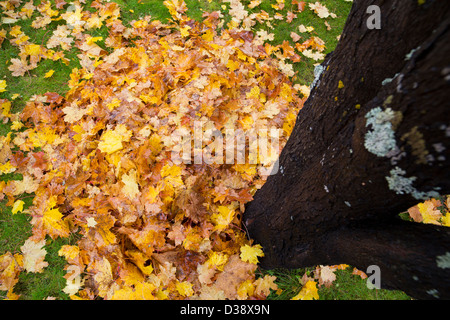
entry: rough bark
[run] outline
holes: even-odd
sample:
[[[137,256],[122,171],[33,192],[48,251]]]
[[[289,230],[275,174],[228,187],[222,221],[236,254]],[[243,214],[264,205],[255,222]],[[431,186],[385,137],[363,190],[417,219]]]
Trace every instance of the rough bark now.
[[[427,1],[422,5],[415,1],[358,1],[354,2],[341,38],[334,52],[327,56],[322,66],[324,70],[317,80],[305,105],[298,115],[294,130],[279,158],[279,169],[255,195],[254,200],[247,205],[244,220],[250,236],[264,246],[265,254],[262,264],[266,268],[281,267],[292,268],[325,264],[347,263],[363,270],[369,265],[378,265],[381,269],[382,287],[401,289],[415,298],[450,298],[450,275],[443,262],[450,257],[450,228],[398,221],[398,214],[421,201],[438,193],[448,195],[450,188],[450,123],[448,115],[448,97],[450,78],[450,13],[449,1]],[[367,29],[367,6],[377,4],[381,10],[381,29]],[[381,117],[387,117],[394,139],[370,122],[377,110]],[[387,137],[385,144],[372,141],[370,134],[378,130]]]

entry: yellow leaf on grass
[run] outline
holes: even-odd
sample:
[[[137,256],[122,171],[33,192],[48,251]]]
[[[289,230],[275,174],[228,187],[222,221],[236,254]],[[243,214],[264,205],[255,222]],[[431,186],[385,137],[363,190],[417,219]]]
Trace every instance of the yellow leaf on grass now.
[[[29,44],[24,46],[24,51],[27,55],[34,56],[38,55],[42,53],[42,49],[40,45],[33,44]]]
[[[12,210],[12,214],[15,214],[19,212],[19,211],[22,212],[23,210],[24,201],[20,200],[18,200],[14,202]]]
[[[263,278],[259,278],[253,283],[256,287],[256,293],[257,295],[261,295],[266,297],[270,294],[270,290],[274,290],[274,291],[278,290],[278,285],[274,282],[277,278],[274,276],[265,275]]]
[[[0,99],[0,106],[2,111],[2,115],[6,117],[8,117],[10,116],[11,102],[7,100],[1,101]]]
[[[6,80],[0,80],[0,93],[3,92],[7,91],[6,90],[7,84],[6,85]]]
[[[50,70],[46,73],[45,72],[44,78],[49,78],[53,75],[55,71],[52,69]]]
[[[19,254],[14,255],[10,252],[6,252],[6,253],[0,256],[0,290],[5,291],[12,290],[14,286],[18,281],[18,277],[22,269],[23,265],[23,256]]]
[[[293,300],[308,300],[319,299],[318,291],[317,286],[315,281],[310,280],[306,282],[306,283],[302,288],[298,294],[292,298],[290,299]]]
[[[37,243],[30,239],[27,239],[24,244],[21,248],[21,252],[23,253],[23,265],[26,271],[31,272],[35,272],[39,273],[43,271],[43,270],[48,264],[44,259],[47,252],[43,247],[45,244],[45,238]]]
[[[256,264],[258,263],[258,257],[263,257],[264,255],[261,245],[258,244],[253,246],[245,245],[240,248],[240,257],[242,261],[251,263]]]

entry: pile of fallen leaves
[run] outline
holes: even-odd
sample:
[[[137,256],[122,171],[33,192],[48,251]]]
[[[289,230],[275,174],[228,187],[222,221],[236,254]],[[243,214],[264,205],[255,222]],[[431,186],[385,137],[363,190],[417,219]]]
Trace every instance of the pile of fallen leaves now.
[[[274,128],[279,130],[279,151],[283,147],[292,130],[297,114],[308,94],[307,86],[292,85],[289,79],[294,75],[292,64],[300,60],[300,54],[317,61],[323,59],[324,42],[315,35],[302,42],[298,33],[309,33],[312,27],[302,25],[290,34],[295,46],[284,40],[282,45],[272,46],[273,34],[260,30],[253,34],[252,28],[257,21],[271,28],[274,20],[291,21],[307,7],[304,1],[292,0],[292,10],[283,17],[284,0],[278,0],[272,6],[277,12],[273,18],[262,10],[249,13],[239,0],[226,0],[232,18],[225,30],[221,12],[205,13],[203,23],[188,19],[186,4],[181,0],[164,1],[172,16],[172,21],[165,25],[146,16],[127,27],[122,24],[119,5],[111,2],[93,1],[91,6],[95,11],[84,9],[82,2],[44,1],[35,6],[32,1],[0,1],[3,10],[2,24],[11,24],[31,17],[36,10],[40,13],[32,23],[33,28],[44,28],[53,21],[65,21],[54,30],[45,44],[32,43],[19,25],[12,26],[8,33],[10,43],[19,48],[19,58],[11,58],[9,68],[13,76],[24,76],[45,59],[70,63],[64,53],[76,46],[81,67],[72,71],[69,83],[70,90],[64,97],[51,92],[32,97],[21,114],[11,114],[11,100],[0,99],[2,122],[11,122],[11,132],[0,140],[0,173],[21,173],[23,179],[0,182],[0,198],[5,199],[13,214],[21,212],[30,214],[33,234],[15,254],[8,252],[0,256],[0,290],[8,290],[8,299],[15,299],[14,287],[21,272],[42,272],[47,266],[45,244],[48,239],[76,237],[76,245],[64,245],[58,253],[67,260],[67,286],[62,290],[74,299],[263,299],[277,287],[274,276],[256,277],[258,257],[264,256],[263,248],[246,237],[241,222],[246,204],[265,181],[263,173],[277,157],[276,153],[251,165],[248,152],[245,163],[217,164],[205,160],[200,163],[183,154],[183,162],[174,161],[173,154],[179,152],[182,135],[196,136],[195,125],[201,123],[202,145],[196,147],[208,151],[215,140],[212,131],[226,137],[227,129],[247,131]],[[336,278],[334,272],[349,266],[317,266],[310,276],[305,273],[300,282],[302,289],[293,299],[318,299],[317,286],[330,286]],[[429,200],[409,210],[413,221],[449,225],[448,201]],[[317,2],[307,4],[320,18],[336,17],[326,7]],[[109,31],[107,39],[91,36],[87,32],[106,25]],[[24,209],[23,194],[35,194],[32,206]],[[261,5],[261,0],[252,0],[247,8],[253,9]],[[0,28],[0,44],[7,36],[6,30]],[[0,79],[0,93],[6,90],[7,83]],[[101,39],[111,54],[97,44]],[[364,272],[354,269],[353,273],[365,278]],[[52,77],[52,69],[44,77]]]
[[[67,286],[63,289],[71,298],[94,299],[98,297],[106,299],[263,299],[276,287],[273,276],[255,277],[258,258],[263,256],[262,248],[248,239],[241,225],[244,206],[266,179],[259,171],[266,163],[216,164],[174,163],[171,154],[180,142],[180,132],[193,132],[195,121],[201,121],[204,135],[213,130],[223,132],[231,126],[235,129],[279,128],[280,151],[292,129],[296,116],[304,100],[280,69],[279,60],[271,58],[249,30],[236,29],[216,31],[217,16],[211,13],[202,24],[186,17],[184,1],[165,1],[174,21],[166,24],[146,18],[133,22],[131,28],[125,28],[118,18],[118,6],[112,3],[94,2],[97,10],[109,19],[110,33],[107,41],[114,50],[110,55],[86,36],[80,45],[86,53],[80,56],[82,68],[73,70],[69,84],[70,90],[64,97],[54,93],[46,93],[29,101],[20,116],[10,115],[4,99],[3,117],[13,120],[13,132],[3,138],[1,148],[2,172],[22,173],[23,179],[0,183],[1,192],[15,212],[25,211],[32,217],[33,234],[25,243],[18,254],[7,253],[0,257],[0,290],[8,290],[8,297],[14,298],[13,288],[21,271],[40,272],[47,266],[45,240],[78,234],[77,245],[64,245],[58,253],[67,259]],[[76,9],[71,17],[74,28],[85,25],[82,12]],[[16,198],[25,193],[35,193],[32,206],[24,210],[24,202]],[[30,53],[39,56],[43,51],[32,47]],[[14,68],[25,62],[11,59]],[[207,138],[201,147],[208,148]]]

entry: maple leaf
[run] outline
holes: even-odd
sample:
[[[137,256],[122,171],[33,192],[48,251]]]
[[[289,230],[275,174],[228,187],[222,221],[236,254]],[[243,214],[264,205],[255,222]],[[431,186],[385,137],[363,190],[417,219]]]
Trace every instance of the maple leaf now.
[[[162,2],[169,10],[170,15],[175,19],[180,20],[183,16],[187,9],[186,3],[182,0],[166,0]]]
[[[315,272],[315,278],[319,280],[319,285],[325,285],[326,288],[330,287],[332,283],[336,280],[336,276],[334,273],[334,269],[328,266],[317,266]]]
[[[312,50],[308,49],[304,50],[302,52],[303,55],[316,61],[321,60],[323,60],[325,58],[325,54],[324,54],[320,52],[313,52]]]
[[[66,278],[66,285],[63,289],[62,291],[70,296],[72,296],[76,294],[81,288],[84,284],[84,279],[82,279],[81,274],[82,273],[79,273],[80,268],[78,266],[74,265],[70,265],[65,268],[65,269],[69,271],[67,273],[64,277]]]
[[[19,211],[22,212],[23,210],[24,201],[20,200],[18,200],[14,202],[12,209],[12,214],[15,214],[19,212]]]
[[[426,200],[425,202],[421,203],[420,202],[417,206],[421,214],[423,219],[423,223],[426,223],[438,225],[442,224],[439,221],[442,216],[442,213],[438,210],[437,210],[435,205],[432,200]]]
[[[52,237],[52,238],[57,237],[67,237],[69,234],[69,228],[66,222],[62,219],[63,215],[57,208],[45,211],[43,216],[41,220],[42,222],[42,226],[46,233]]]
[[[181,282],[177,282],[176,285],[176,289],[181,296],[187,297],[192,296],[194,292],[192,288],[193,284],[189,282],[185,281]]]
[[[242,282],[239,287],[237,291],[238,296],[242,299],[246,299],[249,297],[254,295],[255,289],[255,285],[251,280],[247,280],[243,282]],[[254,282],[258,284],[259,284],[260,281],[258,281],[259,279]]]
[[[6,90],[7,85],[6,80],[0,80],[0,93],[3,92],[7,91]]]
[[[64,256],[66,260],[67,260],[70,262],[74,260],[79,256],[80,252],[80,250],[78,246],[67,245],[63,245],[58,252],[59,257],[60,256]]]
[[[213,221],[215,225],[215,229],[220,231],[226,228],[230,224],[234,217],[235,211],[235,210],[229,207],[225,206],[218,206],[217,211],[218,209],[218,213],[214,213],[211,217],[212,222]]]
[[[73,123],[77,122],[82,119],[84,115],[88,114],[91,111],[88,109],[81,109],[76,103],[72,103],[72,104],[62,109],[62,111],[65,115],[64,117],[64,121],[69,123]]]
[[[319,299],[318,291],[316,282],[312,280],[308,280],[303,286],[299,293],[295,296],[290,299],[292,300],[310,300]]]
[[[226,298],[232,299],[237,295],[237,291],[239,288],[240,284],[252,278],[251,273],[256,269],[256,265],[244,262],[240,259],[238,255],[232,255],[225,266],[223,272],[219,273],[216,280],[213,285],[214,289],[218,291],[222,291]]]
[[[147,282],[138,282],[130,286],[126,286],[118,290],[115,290],[110,300],[153,300],[156,298],[153,294],[156,288],[154,284]]]
[[[46,74],[45,72],[44,78],[49,78],[53,75],[55,71],[53,70],[49,70]]]
[[[14,195],[17,195],[25,193],[32,193],[36,191],[39,186],[39,181],[38,179],[34,179],[30,174],[24,174],[22,180],[15,180],[11,182],[12,185],[14,189]]]
[[[278,288],[278,285],[274,282],[277,278],[274,276],[266,275],[263,277],[261,277],[256,280],[255,279],[254,285],[256,286],[255,291],[255,293],[259,296],[266,297],[270,294],[270,290],[274,290],[275,292]]]
[[[314,2],[316,3],[310,3],[308,4],[311,10],[312,10],[321,18],[325,18],[329,17],[336,18],[336,15],[333,13],[329,12],[329,10],[323,5],[318,2]]]
[[[258,257],[263,257],[264,255],[261,245],[258,244],[253,246],[245,245],[240,248],[240,253],[241,251],[240,257],[243,261],[252,263],[257,265],[258,261]]]
[[[361,277],[361,279],[366,279],[367,277],[367,276],[363,271],[356,269],[358,268],[353,268],[352,274],[355,275],[357,275]]]
[[[7,290],[9,291],[13,289],[14,285],[18,282],[18,277],[23,267],[23,257],[21,254],[17,254],[13,255],[11,252],[7,252],[0,256],[0,290],[6,291]]]
[[[137,183],[136,172],[133,168],[128,174],[123,174],[122,176],[122,180],[120,180],[124,183],[124,187],[122,188],[122,192],[132,200],[133,199],[140,193],[138,184]]]
[[[111,265],[110,261],[105,257],[103,257],[99,260],[94,261],[93,265],[87,270],[95,270],[95,274],[93,278],[96,284],[99,291],[99,297],[105,297],[108,293],[110,287],[113,282],[113,277]]]
[[[71,36],[70,38],[71,32],[68,26],[64,25],[59,25],[53,32],[51,37],[47,40],[46,47],[50,49],[59,46],[64,50],[70,50],[71,47],[74,40]]]
[[[12,73],[11,75],[16,77],[21,76],[23,76],[25,73],[26,72],[32,68],[27,64],[27,62],[21,59],[13,58],[11,59],[10,60],[11,64],[8,68]]]
[[[98,145],[99,150],[108,154],[111,154],[123,148],[122,142],[123,140],[122,136],[118,133],[112,130],[106,130],[102,135],[100,139],[101,140]]]
[[[38,242],[30,239],[27,239],[24,244],[20,249],[23,255],[23,266],[26,271],[31,272],[39,273],[43,272],[43,268],[48,267],[48,262],[44,261],[47,251],[43,248],[45,244],[45,239]]]
[[[291,31],[290,36],[294,42],[296,42],[300,40],[301,38],[301,36],[300,36],[294,32],[292,32]]]
[[[302,12],[304,9],[306,3],[305,1],[293,0],[292,3],[292,5],[296,5],[296,7],[297,11]]]

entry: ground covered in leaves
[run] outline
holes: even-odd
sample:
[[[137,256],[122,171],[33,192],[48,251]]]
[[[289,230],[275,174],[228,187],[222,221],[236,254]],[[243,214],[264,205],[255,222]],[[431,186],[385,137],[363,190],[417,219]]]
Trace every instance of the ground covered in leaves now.
[[[14,289],[21,272],[42,272],[48,265],[45,247],[49,240],[76,236],[76,245],[63,245],[58,254],[66,259],[67,283],[63,291],[73,299],[262,299],[278,289],[275,275],[256,276],[258,258],[264,255],[263,248],[247,237],[241,223],[246,204],[264,183],[268,172],[293,129],[296,117],[309,93],[308,86],[291,83],[294,72],[292,64],[304,57],[318,61],[324,58],[324,42],[314,35],[302,42],[298,34],[312,31],[303,25],[289,35],[297,44],[293,47],[286,41],[276,47],[267,42],[274,36],[264,31],[255,33],[250,30],[256,22],[270,23],[273,19],[291,21],[304,10],[311,10],[321,18],[333,18],[334,14],[318,2],[292,1],[292,12],[272,17],[263,10],[250,14],[238,0],[226,0],[232,18],[226,25],[220,11],[205,12],[201,23],[188,17],[186,4],[181,0],[163,1],[172,16],[170,23],[163,23],[148,16],[124,26],[119,6],[114,2],[93,1],[88,11],[82,1],[69,4],[64,1],[33,3],[16,0],[0,2],[6,13],[1,20],[3,24],[13,25],[8,32],[0,28],[0,42],[7,41],[20,49],[19,58],[11,58],[7,67],[14,77],[22,77],[46,60],[68,62],[64,52],[76,45],[81,67],[72,70],[65,96],[53,92],[32,96],[21,113],[11,113],[11,104],[16,97],[0,100],[3,122],[11,124],[11,132],[0,139],[0,169],[2,174],[20,173],[23,179],[0,182],[0,195],[12,209],[12,213],[24,212],[31,216],[32,236],[23,243],[20,254],[8,252],[0,256],[0,290],[5,290],[9,299],[19,298]],[[246,146],[245,161],[239,161],[237,152],[230,157],[219,151],[229,130],[266,133],[262,138],[277,138],[276,151],[252,158],[250,140]],[[301,289],[293,299],[318,299],[317,286],[329,286],[335,279],[334,271],[348,267],[343,266],[318,266],[312,274],[303,276]],[[44,44],[33,43],[15,22],[29,17],[37,10],[40,14],[31,26],[39,30],[55,20],[62,21]],[[439,208],[445,203],[443,199],[423,204],[410,212],[415,221],[449,224]],[[108,27],[107,38],[93,36],[86,32],[104,25]],[[24,208],[23,194],[35,195],[31,206]],[[202,138],[200,144],[188,142],[187,150],[185,136]],[[247,6],[251,9],[257,8],[262,2],[255,0]],[[0,79],[0,92],[7,90],[7,82]],[[276,1],[274,9],[281,10],[285,1]],[[55,70],[49,70],[44,78],[51,78]]]
[[[265,180],[258,171],[268,160],[255,164],[231,162],[231,164],[197,164],[183,153],[183,161],[173,162],[173,150],[180,144],[183,133],[189,134],[197,122],[202,124],[199,132],[203,137],[201,149],[208,148],[213,131],[225,133],[226,129],[246,130],[271,127],[280,129],[281,148],[291,130],[303,100],[282,71],[278,60],[270,58],[260,41],[249,31],[236,29],[217,32],[218,16],[212,13],[200,24],[185,15],[186,7],[183,1],[166,1],[174,22],[166,24],[146,18],[134,22],[132,28],[125,28],[119,19],[118,6],[114,3],[93,3],[98,13],[86,15],[75,2],[75,11],[63,17],[69,26],[59,27],[50,39],[50,47],[71,44],[68,34],[78,37],[82,68],[73,70],[69,84],[70,89],[65,97],[55,93],[47,93],[29,101],[18,118],[7,113],[9,101],[3,100],[4,116],[14,118],[16,132],[4,138],[2,151],[3,171],[21,173],[24,179],[3,183],[2,192],[15,212],[23,211],[23,201],[14,198],[22,193],[35,193],[33,205],[26,210],[32,216],[33,234],[23,245],[21,254],[2,255],[2,289],[12,290],[20,271],[39,272],[47,266],[44,245],[47,236],[53,239],[76,233],[82,237],[76,244],[63,246],[59,253],[67,259],[67,286],[63,290],[73,298],[137,299],[220,298],[236,299],[265,298],[276,286],[271,275],[255,279],[258,257],[264,255],[260,246],[247,239],[240,226],[244,205]],[[48,47],[24,43],[22,59],[11,59],[10,70],[18,77],[50,55]],[[100,19],[109,23],[110,33],[105,42],[114,49],[110,55],[96,44],[97,39],[83,35],[83,27]],[[43,18],[52,16],[52,8],[42,8]],[[17,41],[24,41],[20,28],[16,28]]]

